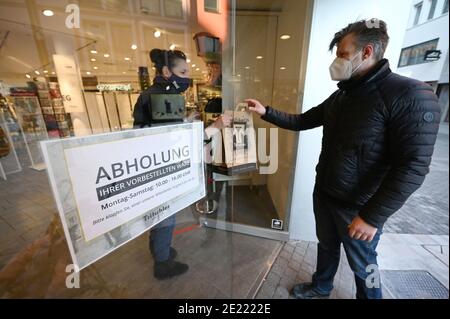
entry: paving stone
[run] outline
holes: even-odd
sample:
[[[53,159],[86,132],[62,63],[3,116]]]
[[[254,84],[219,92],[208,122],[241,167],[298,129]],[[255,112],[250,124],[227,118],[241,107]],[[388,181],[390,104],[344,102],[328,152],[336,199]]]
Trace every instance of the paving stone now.
[[[285,244],[283,248],[283,251],[287,252],[289,255],[293,253],[295,248],[295,246],[287,244]]]
[[[289,293],[287,289],[284,287],[278,286],[274,294],[273,298],[276,299],[287,299],[289,297]]]

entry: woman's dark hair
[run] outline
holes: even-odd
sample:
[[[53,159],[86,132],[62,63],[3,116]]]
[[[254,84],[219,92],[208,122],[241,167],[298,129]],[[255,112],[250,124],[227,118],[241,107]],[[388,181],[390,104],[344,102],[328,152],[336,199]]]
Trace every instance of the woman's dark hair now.
[[[171,70],[176,64],[178,59],[182,59],[182,60],[186,61],[186,56],[182,51],[176,50],[170,50],[152,49],[150,52],[150,58],[158,74],[162,73],[162,69],[165,65]]]

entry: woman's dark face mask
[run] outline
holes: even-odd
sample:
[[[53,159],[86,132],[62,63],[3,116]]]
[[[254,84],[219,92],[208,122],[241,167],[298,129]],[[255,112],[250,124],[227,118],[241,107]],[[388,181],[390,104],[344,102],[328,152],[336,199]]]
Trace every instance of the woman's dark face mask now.
[[[179,93],[186,91],[189,87],[191,82],[191,80],[189,76],[189,67],[187,63],[184,59],[178,59],[175,64],[170,71],[171,75],[168,79],[169,82],[173,84],[176,89]]]
[[[172,74],[169,78],[168,81],[173,84],[176,89],[179,93],[181,93],[185,91],[189,88],[191,81],[191,79],[187,77],[187,78],[182,77],[178,76],[173,73]]]

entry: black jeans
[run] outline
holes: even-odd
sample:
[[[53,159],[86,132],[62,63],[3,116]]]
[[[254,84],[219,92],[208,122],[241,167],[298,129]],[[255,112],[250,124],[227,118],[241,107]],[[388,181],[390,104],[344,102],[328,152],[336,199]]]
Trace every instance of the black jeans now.
[[[324,294],[329,294],[333,288],[333,283],[334,277],[337,271],[340,259],[340,248],[342,243],[350,266],[354,274],[356,285],[356,298],[361,299],[378,299],[382,298],[381,285],[378,268],[376,248],[380,238],[381,230],[379,229],[374,239],[370,242],[363,241],[350,238],[348,234],[348,226],[358,213],[358,208],[352,207],[336,200],[327,195],[320,192],[316,187],[313,194],[313,203],[316,225],[316,233],[319,240],[318,247],[317,266],[316,271],[313,276],[313,284],[317,292]]]

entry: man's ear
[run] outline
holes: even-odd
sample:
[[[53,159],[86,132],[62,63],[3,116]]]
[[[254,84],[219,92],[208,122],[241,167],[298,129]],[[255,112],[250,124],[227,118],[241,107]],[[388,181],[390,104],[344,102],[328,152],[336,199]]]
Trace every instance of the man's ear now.
[[[167,66],[163,66],[162,71],[162,76],[167,79],[172,75],[172,74]]]
[[[369,45],[366,45],[363,51],[363,58],[366,59],[373,57],[374,52],[374,48],[372,44],[367,44]]]

